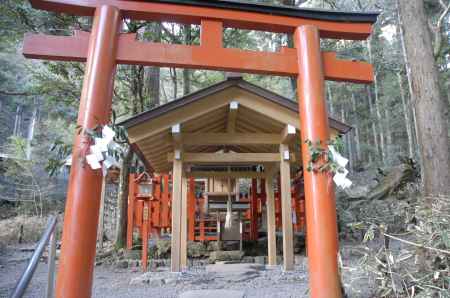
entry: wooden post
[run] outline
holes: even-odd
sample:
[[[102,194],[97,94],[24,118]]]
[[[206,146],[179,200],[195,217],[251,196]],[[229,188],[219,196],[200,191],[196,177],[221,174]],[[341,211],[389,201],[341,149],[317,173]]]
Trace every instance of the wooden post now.
[[[181,232],[181,223],[182,201],[182,163],[181,159],[174,159],[173,163],[172,180],[172,208],[171,247],[171,272],[180,272],[181,268],[180,266]]]
[[[188,179],[184,176],[183,175],[182,182],[182,189],[181,222],[181,226],[180,259],[181,269],[183,270],[187,269],[187,231],[187,214],[188,212],[187,207],[188,185]]]
[[[93,170],[80,160],[89,144],[87,137],[83,133],[75,135],[72,163],[68,189],[62,238],[62,245],[56,285],[56,297],[91,297],[94,266],[96,250],[97,229],[99,213],[102,174],[101,170]],[[114,6],[103,5],[96,8],[87,53],[86,69],[81,96],[77,124],[84,129],[93,129],[96,125],[108,123],[110,116],[116,66],[116,55],[121,18],[120,10]]]
[[[280,173],[282,218],[283,244],[283,267],[285,271],[289,271],[294,269],[293,237],[292,214],[291,186],[290,171],[290,159],[289,149],[288,145],[284,144],[280,144],[280,152],[281,156],[280,165]]]
[[[268,248],[268,265],[272,266],[277,265],[276,254],[276,231],[275,208],[275,202],[273,182],[273,176],[268,176],[265,180],[266,197],[267,219],[267,226]]]
[[[150,209],[150,203],[148,200],[144,200],[143,214],[142,227],[141,232],[142,230],[142,237],[141,235],[142,243],[142,253],[141,257],[142,265],[143,272],[147,272],[148,260],[148,241],[149,231]]]
[[[328,173],[322,172],[304,171],[304,182],[306,205],[307,246],[308,250],[310,292],[311,298],[341,298],[341,287],[338,268],[338,240],[336,210],[334,190],[332,179]],[[322,57],[320,50],[320,36],[317,26],[299,26],[294,33],[294,40],[298,55],[299,73],[302,75],[298,77],[298,90],[301,132],[303,166],[306,170],[311,157],[305,139],[314,142],[320,141],[324,147],[329,139],[329,129],[324,90],[324,75]]]
[[[238,215],[239,217],[239,231],[240,235],[239,242],[239,249],[242,253],[243,249],[243,222],[240,211]]]
[[[129,176],[128,200],[127,221],[127,241],[126,245],[128,250],[131,250],[132,248],[134,221],[134,208],[135,200],[136,188],[136,184],[134,180],[135,178],[135,174],[131,173]]]
[[[188,223],[188,240],[191,241],[195,241],[195,231],[196,203],[195,182],[195,178],[191,177],[192,178],[189,178],[188,201],[188,219],[187,217]]]
[[[251,230],[251,235],[250,239],[253,240],[257,240],[258,236],[257,215],[257,179],[252,179],[252,183],[251,190],[252,190],[250,206],[251,210],[251,214],[250,221],[251,225],[250,232]]]
[[[170,222],[169,205],[169,197],[170,193],[169,186],[169,176],[168,174],[164,174],[162,178],[162,184],[163,190],[162,194],[161,219],[161,225],[164,227],[168,227]]]
[[[217,211],[217,223],[216,221],[217,227],[217,245],[219,250],[223,249],[222,248],[221,239],[221,226],[220,213],[221,212]]]
[[[99,248],[103,248],[104,225],[104,215],[106,188],[106,175],[104,175],[102,179],[101,196],[100,204],[99,217],[98,229],[97,238]]]

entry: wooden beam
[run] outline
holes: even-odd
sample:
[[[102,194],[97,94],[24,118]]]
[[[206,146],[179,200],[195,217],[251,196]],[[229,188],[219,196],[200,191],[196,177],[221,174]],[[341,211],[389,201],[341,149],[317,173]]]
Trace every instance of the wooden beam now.
[[[173,110],[169,113],[161,116],[150,123],[144,123],[128,129],[130,142],[135,143],[157,135],[171,129],[172,126],[177,123],[184,123],[200,117],[203,117],[219,109],[224,108],[230,103],[223,96],[223,94],[235,94],[230,90],[222,92],[208,94],[209,100],[205,101],[201,100],[195,101],[188,105],[181,106],[177,109]],[[296,115],[299,113],[292,113]]]
[[[283,131],[281,135],[281,142],[279,143],[288,144],[294,141],[296,136],[296,130],[295,126],[288,124]]]
[[[237,171],[233,172],[209,171],[194,171],[192,172],[186,172],[186,176],[188,177],[201,178],[263,178],[265,177],[265,173],[261,172],[253,172],[243,171],[241,172]]]
[[[235,131],[237,115],[239,106],[239,102],[235,101],[231,101],[229,105],[228,119],[227,124],[227,132],[230,133],[234,133]]]
[[[102,5],[113,5],[119,9],[124,17],[135,20],[155,21],[162,22],[167,21],[186,24],[200,24],[203,19],[208,18],[223,22],[225,27],[283,33],[292,33],[298,26],[309,25],[319,27],[321,38],[329,38],[363,40],[367,39],[372,31],[372,26],[376,19],[376,14],[370,14],[362,20],[358,16],[354,16],[349,13],[343,14],[339,12],[307,12],[308,16],[289,16],[231,9],[227,10],[219,7],[201,7],[190,5],[180,5],[145,1],[91,0],[78,1],[74,0],[31,0],[33,8],[41,9],[80,16],[93,16],[96,8]],[[340,21],[343,17],[351,21],[346,22]],[[311,18],[312,13],[317,15]],[[323,14],[328,15],[321,19]],[[207,3],[216,1],[203,1]]]
[[[213,164],[222,163],[257,163],[276,162],[280,162],[280,155],[277,153],[183,153],[182,156],[183,162],[188,163],[209,163]],[[168,161],[173,162],[176,152],[168,153]],[[292,158],[294,156],[289,156]]]
[[[216,49],[212,56],[208,47],[185,45],[154,43],[143,42],[136,40],[135,34],[120,34],[116,63],[123,64],[201,69],[242,72],[287,76],[298,76],[298,61],[295,49],[285,48],[280,52],[258,52],[229,48]],[[24,40],[23,55],[28,58],[50,60],[86,62],[89,39],[87,34],[79,34],[72,36],[56,36],[37,34],[26,34]],[[368,62],[343,60],[338,59],[335,52],[322,52],[325,79],[329,80],[368,84],[373,82],[373,67]]]
[[[180,272],[181,268],[180,260],[181,238],[181,223],[182,201],[182,170],[183,164],[180,157],[180,159],[173,159],[172,182],[172,227],[171,234],[172,232],[171,243],[171,272]]]
[[[185,145],[253,145],[276,144],[280,144],[281,138],[279,134],[261,133],[183,133],[181,142]]]
[[[266,195],[267,225],[268,249],[268,265],[273,266],[277,265],[276,244],[276,229],[275,206],[275,200],[273,182],[274,176],[267,176],[265,180]]]
[[[183,174],[182,183],[182,190],[181,223],[181,232],[180,255],[180,265],[182,270],[186,270],[188,265],[187,260],[187,202],[188,184],[188,180]]]
[[[289,161],[286,157],[286,152],[289,152],[289,147],[285,144],[280,144],[280,153],[281,157],[280,166],[281,200],[282,206],[282,221],[283,243],[283,266],[284,270],[289,271],[294,270],[293,236],[292,213],[291,190],[290,165]]]
[[[223,48],[223,23],[220,21],[205,19],[201,20],[201,30],[200,45],[211,48],[211,50]]]

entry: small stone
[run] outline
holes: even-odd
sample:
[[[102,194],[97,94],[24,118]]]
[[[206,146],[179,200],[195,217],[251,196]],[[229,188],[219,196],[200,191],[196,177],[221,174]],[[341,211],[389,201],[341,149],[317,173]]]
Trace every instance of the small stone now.
[[[155,278],[150,278],[149,283],[150,286],[155,287],[160,287],[164,285],[165,283],[165,279],[161,277],[153,277]]]
[[[170,255],[171,243],[171,241],[166,239],[158,239],[156,243],[156,253],[158,257],[165,257]]]
[[[217,242],[215,241],[209,241],[206,248],[208,252],[209,251],[215,251],[219,250],[219,246]]]
[[[122,260],[118,262],[117,262],[115,267],[118,269],[127,269],[129,265],[127,260]]]
[[[213,263],[213,262],[222,261],[240,261],[244,255],[244,253],[240,251],[214,251],[210,253],[209,261]]]
[[[255,255],[254,260],[255,263],[264,265],[265,263],[265,257],[263,256],[256,256]]]
[[[205,245],[201,242],[188,242],[187,251],[188,257],[192,257],[197,258],[202,257],[206,255],[206,249]]]
[[[206,272],[215,272],[219,273],[224,272],[240,272],[257,271],[264,270],[265,266],[258,264],[243,264],[237,263],[235,264],[223,264],[207,265],[205,269],[206,269]]]
[[[150,273],[146,273],[131,279],[130,284],[131,285],[148,284],[150,281],[150,277],[151,279]]]
[[[141,257],[141,251],[139,250],[124,250],[123,253],[124,258],[126,259],[139,260]]]
[[[164,281],[165,284],[170,285],[176,285],[178,283],[178,279],[176,278],[165,278]]]

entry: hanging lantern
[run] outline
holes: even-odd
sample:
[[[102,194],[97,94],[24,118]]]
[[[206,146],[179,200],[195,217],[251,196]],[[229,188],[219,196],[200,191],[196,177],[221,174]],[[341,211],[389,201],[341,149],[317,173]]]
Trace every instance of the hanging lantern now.
[[[150,178],[149,180],[147,180],[139,182],[138,187],[138,196],[141,197],[152,197],[153,195],[153,182]]]

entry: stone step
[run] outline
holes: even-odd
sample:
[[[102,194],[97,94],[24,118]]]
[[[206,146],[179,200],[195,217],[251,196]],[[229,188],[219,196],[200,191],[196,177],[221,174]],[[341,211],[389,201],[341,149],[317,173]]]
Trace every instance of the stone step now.
[[[244,292],[240,291],[230,290],[216,289],[218,290],[211,290],[207,289],[209,290],[193,290],[184,292],[179,295],[179,298],[216,298],[220,297],[227,298],[243,298],[244,296]]]

